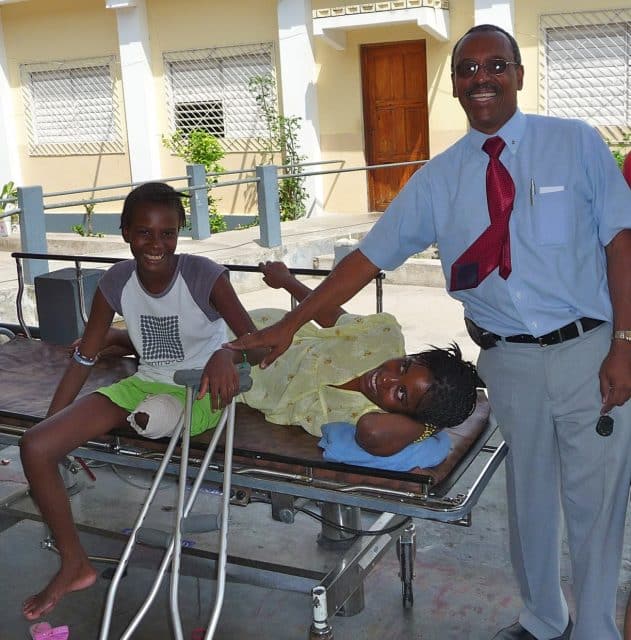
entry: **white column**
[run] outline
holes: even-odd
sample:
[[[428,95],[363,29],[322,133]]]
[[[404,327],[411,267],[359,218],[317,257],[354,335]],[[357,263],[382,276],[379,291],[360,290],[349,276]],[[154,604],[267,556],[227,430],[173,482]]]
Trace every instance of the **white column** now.
[[[307,157],[307,162],[321,161],[320,134],[316,85],[315,87],[316,68],[312,28],[311,0],[278,0],[277,11],[279,31],[280,83],[283,103],[282,112],[287,117],[297,116],[301,118],[300,143],[300,152]],[[323,194],[323,183],[322,176],[314,176],[306,179],[305,185],[310,196],[306,214],[312,216],[322,212]],[[306,171],[319,169],[318,165],[306,168]]]
[[[123,87],[130,168],[132,181],[145,181],[161,178],[160,157],[160,138],[157,124],[154,82],[150,61],[150,50],[145,0],[106,0],[106,8],[116,9],[122,81]]]
[[[499,26],[512,35],[514,35],[514,0],[475,0],[474,7],[474,21],[475,25],[484,24],[493,24]]]
[[[2,22],[0,17],[0,187],[11,180],[17,185],[22,185],[22,180],[17,141],[15,134],[16,127],[13,106],[13,95],[10,87],[8,66]]]

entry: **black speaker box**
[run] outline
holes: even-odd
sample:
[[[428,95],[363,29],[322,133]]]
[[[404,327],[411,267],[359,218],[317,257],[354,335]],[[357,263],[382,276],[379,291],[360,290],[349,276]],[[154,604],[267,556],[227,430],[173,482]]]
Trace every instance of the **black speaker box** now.
[[[81,316],[79,286],[75,268],[65,268],[44,274],[35,277],[34,282],[36,301],[41,339],[52,344],[68,345],[84,333],[85,324]],[[89,315],[92,302],[99,281],[105,270],[99,269],[83,269],[82,275],[86,315]]]

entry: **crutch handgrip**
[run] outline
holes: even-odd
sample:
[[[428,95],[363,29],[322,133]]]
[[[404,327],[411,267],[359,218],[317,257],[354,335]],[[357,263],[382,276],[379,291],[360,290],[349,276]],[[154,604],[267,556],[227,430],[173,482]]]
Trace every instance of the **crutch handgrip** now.
[[[176,371],[173,378],[175,383],[182,386],[190,387],[197,389],[199,386],[200,379],[203,371],[202,369],[189,369],[185,370],[180,370]]]
[[[188,369],[176,371],[174,375],[174,382],[179,385],[198,389],[203,369]],[[251,368],[248,362],[242,362],[237,365],[237,369],[239,374],[239,384],[240,382],[239,392],[244,392],[249,390],[253,384],[250,375]]]
[[[167,548],[170,543],[171,537],[172,534],[159,529],[147,527],[140,527],[136,534],[136,542],[150,546],[160,548]]]
[[[180,529],[183,534],[188,533],[203,533],[215,531],[221,528],[221,513],[211,513],[203,514],[191,514],[184,518],[182,520]]]
[[[247,391],[251,389],[253,382],[251,376],[250,377],[251,368],[250,364],[246,362],[243,362],[239,364],[238,363],[237,367],[239,375],[239,391],[242,393]]]

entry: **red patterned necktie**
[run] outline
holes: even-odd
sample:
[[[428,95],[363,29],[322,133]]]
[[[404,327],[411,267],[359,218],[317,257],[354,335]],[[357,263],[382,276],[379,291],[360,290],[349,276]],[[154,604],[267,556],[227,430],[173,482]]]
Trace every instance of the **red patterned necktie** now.
[[[491,223],[473,243],[452,265],[450,291],[476,288],[495,268],[499,266],[499,275],[506,280],[511,272],[509,220],[513,208],[515,192],[513,180],[505,167],[498,158],[506,144],[498,135],[486,140],[482,148],[490,157],[486,172],[486,186],[489,215]]]

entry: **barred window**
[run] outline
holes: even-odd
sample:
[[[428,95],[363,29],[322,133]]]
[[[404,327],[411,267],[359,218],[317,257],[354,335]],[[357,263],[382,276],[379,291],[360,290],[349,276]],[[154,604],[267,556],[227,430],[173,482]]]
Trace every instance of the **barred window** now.
[[[541,50],[542,106],[544,112],[553,116],[579,118],[607,131],[606,135],[617,138],[631,127],[631,9],[541,15]]]
[[[164,60],[166,73],[168,108],[172,130],[182,130],[185,134],[195,129],[204,130],[220,139],[225,149],[234,151],[263,148],[256,141],[270,136],[259,110],[255,95],[249,88],[251,78],[275,73],[273,62],[273,50],[271,42],[253,45],[243,45],[200,50],[165,53]]]
[[[220,101],[213,101],[209,102],[192,102],[175,104],[175,129],[182,131],[185,135],[196,129],[207,131],[219,138],[225,138],[225,123],[223,109],[223,103]]]
[[[118,153],[123,152],[123,145],[118,104],[112,70],[112,59],[105,59],[22,65],[21,69],[29,143],[29,154],[34,155],[52,155]]]

